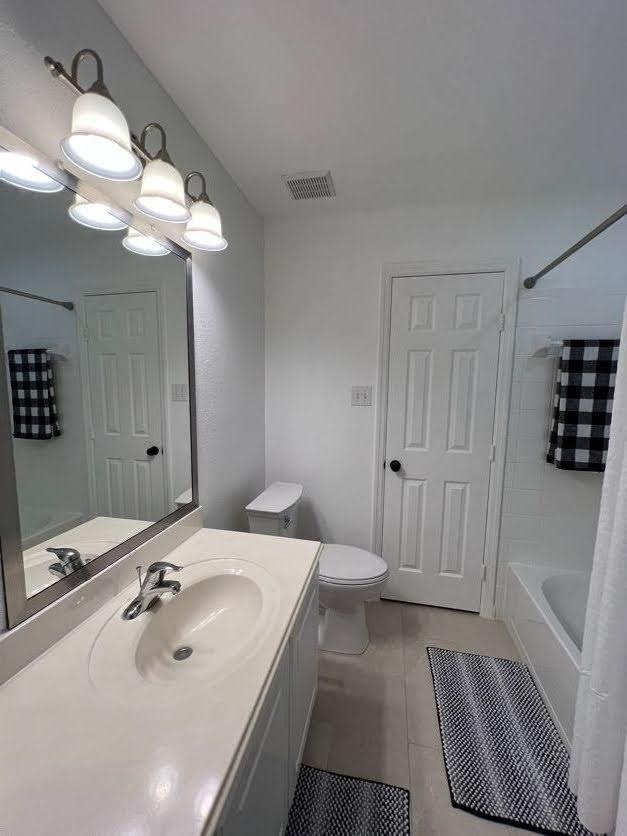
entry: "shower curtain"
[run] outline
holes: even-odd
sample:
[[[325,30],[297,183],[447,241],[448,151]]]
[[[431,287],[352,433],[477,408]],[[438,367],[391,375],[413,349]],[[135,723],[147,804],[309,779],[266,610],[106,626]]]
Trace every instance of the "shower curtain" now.
[[[582,656],[582,668],[578,690],[569,784],[577,799],[579,817],[587,828],[595,833],[627,834],[627,759],[626,752],[627,730],[627,307],[624,315],[609,442],[586,617]]]

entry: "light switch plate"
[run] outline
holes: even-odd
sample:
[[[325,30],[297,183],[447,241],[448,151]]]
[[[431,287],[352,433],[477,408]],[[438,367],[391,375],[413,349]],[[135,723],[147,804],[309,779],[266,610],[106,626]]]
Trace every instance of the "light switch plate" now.
[[[188,384],[184,383],[173,383],[171,386],[171,398],[172,402],[187,402],[189,398],[188,389]]]
[[[351,406],[372,406],[372,386],[353,386],[351,390]]]

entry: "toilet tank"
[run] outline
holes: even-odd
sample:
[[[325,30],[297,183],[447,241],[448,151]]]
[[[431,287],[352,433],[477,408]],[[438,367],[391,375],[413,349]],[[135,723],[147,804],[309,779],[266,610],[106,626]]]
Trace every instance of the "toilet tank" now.
[[[302,496],[303,486],[297,483],[275,482],[268,487],[246,507],[250,532],[275,536],[294,537],[296,533],[298,505]]]

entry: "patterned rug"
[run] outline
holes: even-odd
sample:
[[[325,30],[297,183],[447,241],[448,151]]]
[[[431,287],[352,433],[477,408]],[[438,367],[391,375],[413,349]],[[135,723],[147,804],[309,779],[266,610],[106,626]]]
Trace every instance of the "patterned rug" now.
[[[409,791],[392,785],[350,777],[302,765],[300,771],[290,813],[286,836],[367,836],[410,836]]]
[[[482,817],[553,836],[592,836],[578,820],[575,798],[567,786],[569,755],[527,668],[519,662],[433,647],[428,647],[428,655],[433,679],[446,771],[453,805]]]

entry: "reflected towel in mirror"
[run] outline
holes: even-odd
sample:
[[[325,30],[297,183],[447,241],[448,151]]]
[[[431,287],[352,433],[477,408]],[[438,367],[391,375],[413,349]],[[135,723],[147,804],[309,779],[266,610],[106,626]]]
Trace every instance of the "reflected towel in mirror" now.
[[[13,434],[15,438],[46,440],[61,435],[58,419],[52,371],[48,351],[44,348],[9,350],[8,354],[13,413]]]

